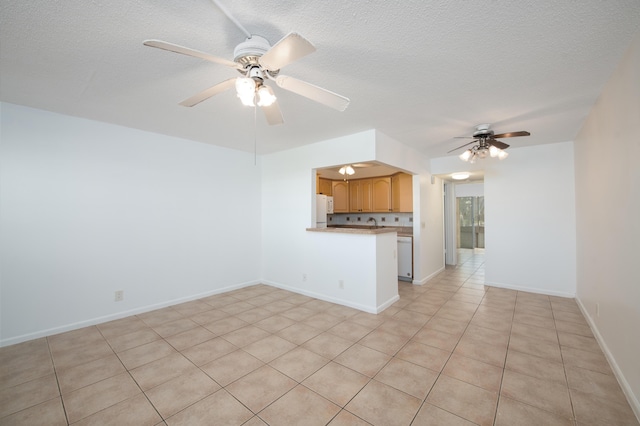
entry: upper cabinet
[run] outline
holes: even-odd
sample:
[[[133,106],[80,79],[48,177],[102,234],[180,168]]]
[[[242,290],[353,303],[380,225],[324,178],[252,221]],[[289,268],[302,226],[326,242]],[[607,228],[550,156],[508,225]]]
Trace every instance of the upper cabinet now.
[[[392,195],[392,208],[394,212],[413,212],[413,188],[412,181],[413,179],[411,175],[404,173],[397,173],[391,177]]]
[[[372,212],[372,179],[357,179],[349,182],[349,206],[350,212]]]
[[[332,187],[332,181],[329,179],[324,178],[320,178],[318,179],[317,188],[317,193],[326,195],[330,196],[333,194]]]
[[[332,191],[334,207],[334,213],[349,213],[349,183],[345,181],[331,181],[332,187]]]
[[[377,177],[371,179],[371,189],[372,193],[371,200],[371,211],[376,212],[388,212],[392,211],[392,185],[390,177]]]
[[[328,179],[318,178],[317,184],[318,192],[327,195],[332,195],[334,200],[334,213],[378,212],[412,212],[413,208],[412,185],[412,176],[404,173],[398,173],[392,176],[357,179],[347,181],[333,181]]]

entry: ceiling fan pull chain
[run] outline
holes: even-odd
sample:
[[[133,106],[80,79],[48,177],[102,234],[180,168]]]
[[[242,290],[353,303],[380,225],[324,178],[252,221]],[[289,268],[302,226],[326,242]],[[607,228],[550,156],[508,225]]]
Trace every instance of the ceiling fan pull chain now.
[[[257,165],[257,104],[254,98],[254,166]]]
[[[251,38],[252,36],[240,23],[240,22],[235,19],[230,13],[220,2],[216,0],[212,0],[215,5],[227,16],[229,20],[230,20],[245,34],[247,38]]]

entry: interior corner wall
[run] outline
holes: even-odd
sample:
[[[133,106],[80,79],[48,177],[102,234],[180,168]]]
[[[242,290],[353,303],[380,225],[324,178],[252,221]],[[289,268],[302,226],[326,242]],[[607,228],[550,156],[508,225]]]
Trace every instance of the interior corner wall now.
[[[460,160],[455,156],[435,158],[431,160],[431,169],[434,174],[448,174],[456,172],[484,170],[485,222],[485,282],[489,285],[567,297],[575,296],[576,289],[575,264],[575,198],[573,164],[573,143],[567,142],[522,148],[509,148],[510,156],[504,161],[488,158],[471,165]]]
[[[577,225],[577,297],[601,344],[607,355],[636,414],[640,419],[640,340],[638,336],[640,325],[640,271],[638,264],[640,237],[640,168],[637,163],[640,156],[640,140],[637,135],[640,119],[640,33],[606,85],[575,141],[575,158]],[[595,309],[599,305],[599,315]]]
[[[260,166],[254,166],[253,154],[0,102],[1,135],[0,176],[0,345],[7,345],[136,313],[257,282],[260,271]],[[114,292],[124,290],[124,301],[114,302]]]

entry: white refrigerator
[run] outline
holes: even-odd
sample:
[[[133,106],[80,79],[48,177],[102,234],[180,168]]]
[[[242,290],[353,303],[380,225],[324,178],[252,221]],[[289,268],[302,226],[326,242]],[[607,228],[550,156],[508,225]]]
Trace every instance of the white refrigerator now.
[[[333,197],[321,194],[316,194],[316,228],[327,228],[327,214],[333,214]]]

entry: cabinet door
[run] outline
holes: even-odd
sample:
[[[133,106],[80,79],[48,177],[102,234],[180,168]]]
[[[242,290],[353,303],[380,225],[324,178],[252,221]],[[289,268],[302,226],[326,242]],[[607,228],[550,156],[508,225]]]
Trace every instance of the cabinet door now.
[[[348,182],[344,181],[332,181],[332,192],[334,200],[334,213],[345,213],[349,212],[349,186]]]
[[[363,179],[361,182],[362,195],[361,204],[361,210],[359,211],[365,212],[369,212],[373,211],[372,202],[372,179]]]
[[[372,211],[372,179],[359,179],[357,180],[353,180],[349,182],[349,204],[350,212],[368,212]]]
[[[392,177],[392,208],[394,212],[413,212],[413,187],[412,182],[413,178],[411,175],[404,173],[398,173]]]
[[[318,193],[330,196],[332,196],[332,183],[331,179],[319,178],[319,182],[318,184],[319,188],[319,192]]]
[[[387,177],[383,177],[379,178],[373,178],[371,186],[372,200],[372,207],[371,211],[376,212],[387,212],[392,211],[392,189],[391,178]]]
[[[357,212],[361,211],[362,203],[362,185],[360,180],[352,180],[348,182],[349,186],[349,212]]]

